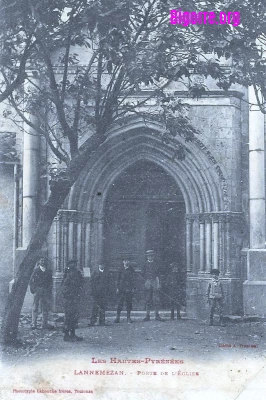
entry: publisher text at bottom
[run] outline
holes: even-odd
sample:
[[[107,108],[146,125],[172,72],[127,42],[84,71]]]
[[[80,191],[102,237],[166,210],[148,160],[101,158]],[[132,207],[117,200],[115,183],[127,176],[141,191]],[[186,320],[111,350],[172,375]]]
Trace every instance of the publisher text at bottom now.
[[[94,393],[93,390],[89,389],[16,389],[14,388],[12,392],[15,394],[62,394],[92,394]]]

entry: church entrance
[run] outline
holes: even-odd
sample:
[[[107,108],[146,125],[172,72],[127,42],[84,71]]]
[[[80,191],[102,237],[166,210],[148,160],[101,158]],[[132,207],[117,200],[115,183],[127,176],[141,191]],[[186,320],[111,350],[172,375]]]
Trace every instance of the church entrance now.
[[[90,160],[72,190],[64,206],[58,213],[54,226],[56,242],[55,245],[51,236],[51,252],[54,256],[55,273],[54,284],[60,293],[60,282],[67,260],[77,257],[83,270],[85,279],[84,292],[84,308],[90,304],[90,276],[98,267],[99,262],[104,262],[111,275],[110,279],[111,289],[109,307],[113,311],[117,304],[116,287],[118,272],[122,265],[123,256],[128,258],[137,271],[137,292],[133,309],[144,309],[144,285],[142,273],[146,250],[154,250],[161,269],[161,275],[166,278],[170,263],[175,261],[182,266],[186,283],[186,313],[192,317],[204,317],[206,306],[204,296],[212,268],[219,268],[227,295],[225,308],[229,314],[240,309],[242,300],[241,296],[243,263],[241,259],[243,220],[242,212],[231,210],[231,191],[228,187],[226,176],[210,150],[199,139],[186,144],[178,134],[174,140],[187,148],[186,158],[182,161],[174,157],[174,143],[168,146],[161,139],[160,128],[151,130],[146,127],[141,127],[136,120],[134,124],[115,130]],[[161,301],[163,307],[168,307],[167,286],[163,283]],[[55,304],[60,300],[56,293]],[[235,203],[232,210],[238,210]]]
[[[162,168],[151,162],[145,161],[138,161],[119,175],[110,188],[105,204],[104,213],[103,252],[104,261],[109,270],[112,279],[110,298],[110,309],[115,308],[117,301],[115,291],[118,272],[122,265],[122,261],[124,257],[130,260],[137,273],[137,291],[135,298],[134,309],[144,309],[144,285],[142,271],[145,260],[145,251],[150,250],[155,250],[157,261],[160,266],[162,279],[161,298],[162,309],[170,306],[165,283],[170,263],[175,262],[180,263],[185,275],[185,206],[182,194],[173,178]]]

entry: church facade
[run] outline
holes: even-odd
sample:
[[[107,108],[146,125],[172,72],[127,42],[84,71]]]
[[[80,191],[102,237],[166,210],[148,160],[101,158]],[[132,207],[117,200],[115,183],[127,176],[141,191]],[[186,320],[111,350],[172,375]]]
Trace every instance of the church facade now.
[[[184,302],[188,317],[204,318],[206,314],[206,303],[205,292],[212,268],[219,268],[225,292],[225,314],[264,315],[265,311],[261,300],[266,295],[265,252],[265,196],[264,170],[264,119],[262,114],[248,104],[253,95],[252,91],[240,88],[225,92],[216,89],[214,84],[210,83],[208,93],[198,100],[188,98],[187,92],[178,87],[174,87],[174,94],[190,104],[189,117],[199,133],[192,142],[185,142],[181,134],[182,127],[176,126],[177,135],[167,144],[161,140],[162,127],[157,123],[144,124],[141,119],[129,118],[126,124],[115,128],[109,132],[108,138],[88,162],[55,219],[46,243],[44,250],[53,269],[53,302],[54,312],[62,309],[60,286],[67,261],[74,258],[79,260],[79,268],[83,270],[85,281],[82,309],[87,313],[90,307],[90,275],[99,263],[104,263],[110,274],[110,294],[109,309],[116,309],[115,295],[117,275],[123,258],[128,258],[137,272],[137,292],[134,308],[140,310],[144,308],[144,285],[142,271],[146,250],[155,250],[162,277],[161,302],[163,309],[168,307],[166,279],[170,263],[175,262],[180,264],[185,277]],[[7,244],[11,264],[0,274],[14,274],[32,234],[40,206],[49,190],[49,170],[44,167],[49,159],[45,143],[25,130],[23,135],[17,133],[18,159],[14,165],[15,175],[8,180],[9,189],[14,195],[14,201],[8,211],[13,217],[12,225],[7,226],[13,237]],[[176,144],[182,144],[187,151],[184,161],[176,157]],[[45,157],[45,162],[40,167],[40,161]],[[6,129],[3,122],[1,129]]]

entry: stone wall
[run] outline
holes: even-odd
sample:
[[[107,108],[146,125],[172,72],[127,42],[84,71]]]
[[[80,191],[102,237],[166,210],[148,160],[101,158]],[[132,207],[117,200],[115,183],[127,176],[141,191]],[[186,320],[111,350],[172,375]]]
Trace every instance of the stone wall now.
[[[8,294],[9,284],[13,277],[13,254],[14,232],[14,164],[0,164],[0,230],[1,234],[0,247],[1,260],[0,265],[0,311],[2,311]]]

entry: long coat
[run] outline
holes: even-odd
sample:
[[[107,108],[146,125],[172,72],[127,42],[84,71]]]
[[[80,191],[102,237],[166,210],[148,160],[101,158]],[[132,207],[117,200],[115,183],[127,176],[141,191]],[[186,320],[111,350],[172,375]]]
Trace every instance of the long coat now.
[[[80,271],[75,268],[67,273],[63,281],[62,286],[62,294],[64,299],[65,319],[65,327],[67,330],[71,329],[75,329],[77,326],[79,311],[79,305],[81,297],[83,284],[83,277]]]
[[[62,284],[62,294],[65,301],[66,302],[70,302],[74,301],[75,302],[80,300],[83,284],[83,277],[80,271],[76,269],[73,270],[68,272],[65,277]]]
[[[106,301],[109,293],[109,275],[107,271],[105,270],[102,272],[98,270],[92,274],[91,279],[91,289],[92,297],[95,299],[101,299],[105,301]]]
[[[39,289],[45,290],[45,292],[49,291],[52,287],[52,274],[51,270],[47,268],[43,272],[40,267],[39,265],[37,268],[35,268],[32,274],[30,281],[30,290],[32,294],[35,294]]]
[[[185,281],[183,272],[179,269],[176,271],[171,270],[167,276],[166,279],[166,285],[167,293],[171,300],[171,302],[175,302],[178,304],[182,304],[183,306],[184,301],[185,285]]]

